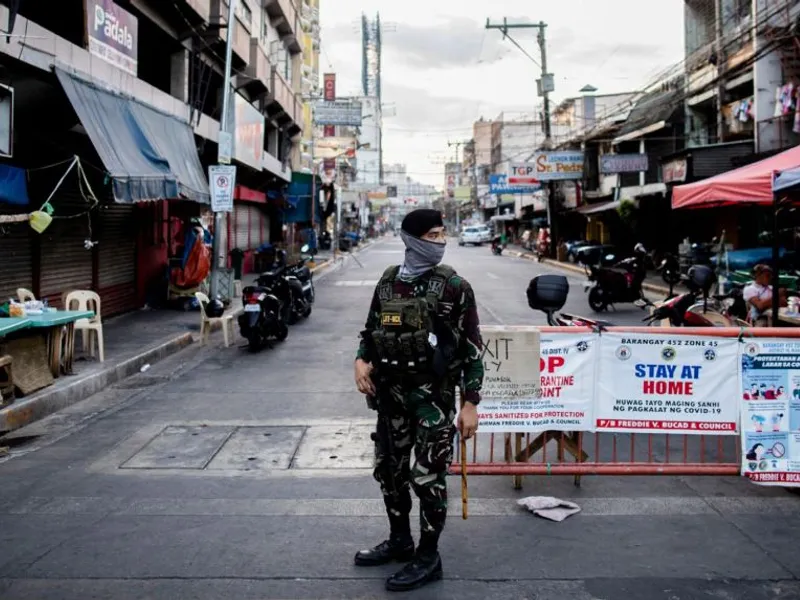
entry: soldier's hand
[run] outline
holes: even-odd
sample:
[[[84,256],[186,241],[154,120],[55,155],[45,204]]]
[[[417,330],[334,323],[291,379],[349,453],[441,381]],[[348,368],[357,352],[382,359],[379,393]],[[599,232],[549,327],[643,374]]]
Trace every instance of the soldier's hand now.
[[[470,439],[477,431],[478,427],[478,418],[477,407],[473,404],[469,402],[465,402],[458,416],[457,425],[460,435],[466,440]]]
[[[373,367],[371,364],[361,359],[357,359],[355,362],[355,381],[359,392],[368,395],[374,395],[376,391],[374,384],[371,378]]]

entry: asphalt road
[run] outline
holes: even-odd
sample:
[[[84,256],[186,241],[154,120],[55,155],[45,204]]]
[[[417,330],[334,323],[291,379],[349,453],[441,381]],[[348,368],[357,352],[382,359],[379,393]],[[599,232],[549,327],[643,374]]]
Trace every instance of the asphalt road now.
[[[310,319],[292,329],[288,341],[255,356],[240,348],[192,347],[145,372],[22,431],[9,457],[0,463],[0,599],[172,599],[384,598],[383,581],[393,568],[357,569],[352,564],[353,553],[384,538],[386,525],[378,489],[370,474],[369,430],[373,419],[351,382],[353,353],[374,285],[386,265],[401,260],[400,242],[388,237],[329,273],[318,284],[318,302]],[[778,489],[759,488],[737,478],[585,477],[579,489],[566,477],[526,477],[523,491],[514,491],[508,476],[470,479],[470,518],[465,522],[454,509],[441,545],[446,579],[407,597],[446,599],[638,599],[651,600],[800,598],[800,561],[796,548],[800,533],[800,498]],[[538,324],[544,318],[527,308],[524,291],[530,277],[546,269],[527,260],[492,256],[488,248],[460,248],[452,244],[445,259],[474,284],[484,324]],[[523,495],[551,495],[576,501],[584,511],[559,524],[520,511],[514,501]],[[638,324],[642,311],[628,306],[609,318],[621,324]],[[567,310],[589,312],[582,290],[575,286]]]

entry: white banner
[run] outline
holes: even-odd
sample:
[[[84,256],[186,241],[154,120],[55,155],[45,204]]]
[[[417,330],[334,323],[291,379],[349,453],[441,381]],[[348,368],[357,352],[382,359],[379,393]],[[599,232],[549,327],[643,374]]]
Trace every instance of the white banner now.
[[[740,389],[742,425],[742,474],[755,483],[762,485],[776,485],[786,487],[800,487],[800,340],[764,339],[746,341],[741,356]]]
[[[739,343],[737,339],[679,335],[653,334],[603,333],[600,339],[600,374],[596,391],[596,431],[706,434],[729,435],[738,431],[739,389],[736,379]]]
[[[592,410],[598,338],[590,334],[542,334],[538,340],[533,337],[539,334],[529,328],[483,328],[485,379],[481,402],[478,408],[480,433],[551,431],[585,431],[591,429],[593,422]]]

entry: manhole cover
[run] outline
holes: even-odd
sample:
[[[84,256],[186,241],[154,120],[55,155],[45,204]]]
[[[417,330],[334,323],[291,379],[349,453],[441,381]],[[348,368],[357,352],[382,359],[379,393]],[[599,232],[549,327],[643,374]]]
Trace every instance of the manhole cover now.
[[[145,388],[168,382],[170,377],[164,376],[134,376],[117,383],[114,387],[120,389],[134,389]]]

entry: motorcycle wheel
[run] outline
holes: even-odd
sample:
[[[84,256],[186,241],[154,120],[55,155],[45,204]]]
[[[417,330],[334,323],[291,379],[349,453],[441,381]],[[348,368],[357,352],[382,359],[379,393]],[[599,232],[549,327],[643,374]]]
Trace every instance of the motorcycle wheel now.
[[[248,338],[248,348],[250,352],[258,352],[262,347],[263,343],[261,338],[259,334],[253,331]]]
[[[606,301],[604,300],[602,290],[598,287],[594,287],[589,291],[588,301],[590,308],[595,312],[602,312],[606,309],[607,305]]]
[[[312,312],[312,305],[309,303],[304,313],[303,312],[303,317],[307,319],[308,318],[309,318]]]
[[[289,331],[288,326],[284,323],[279,323],[276,332],[276,339],[279,341],[284,341],[288,337]]]

